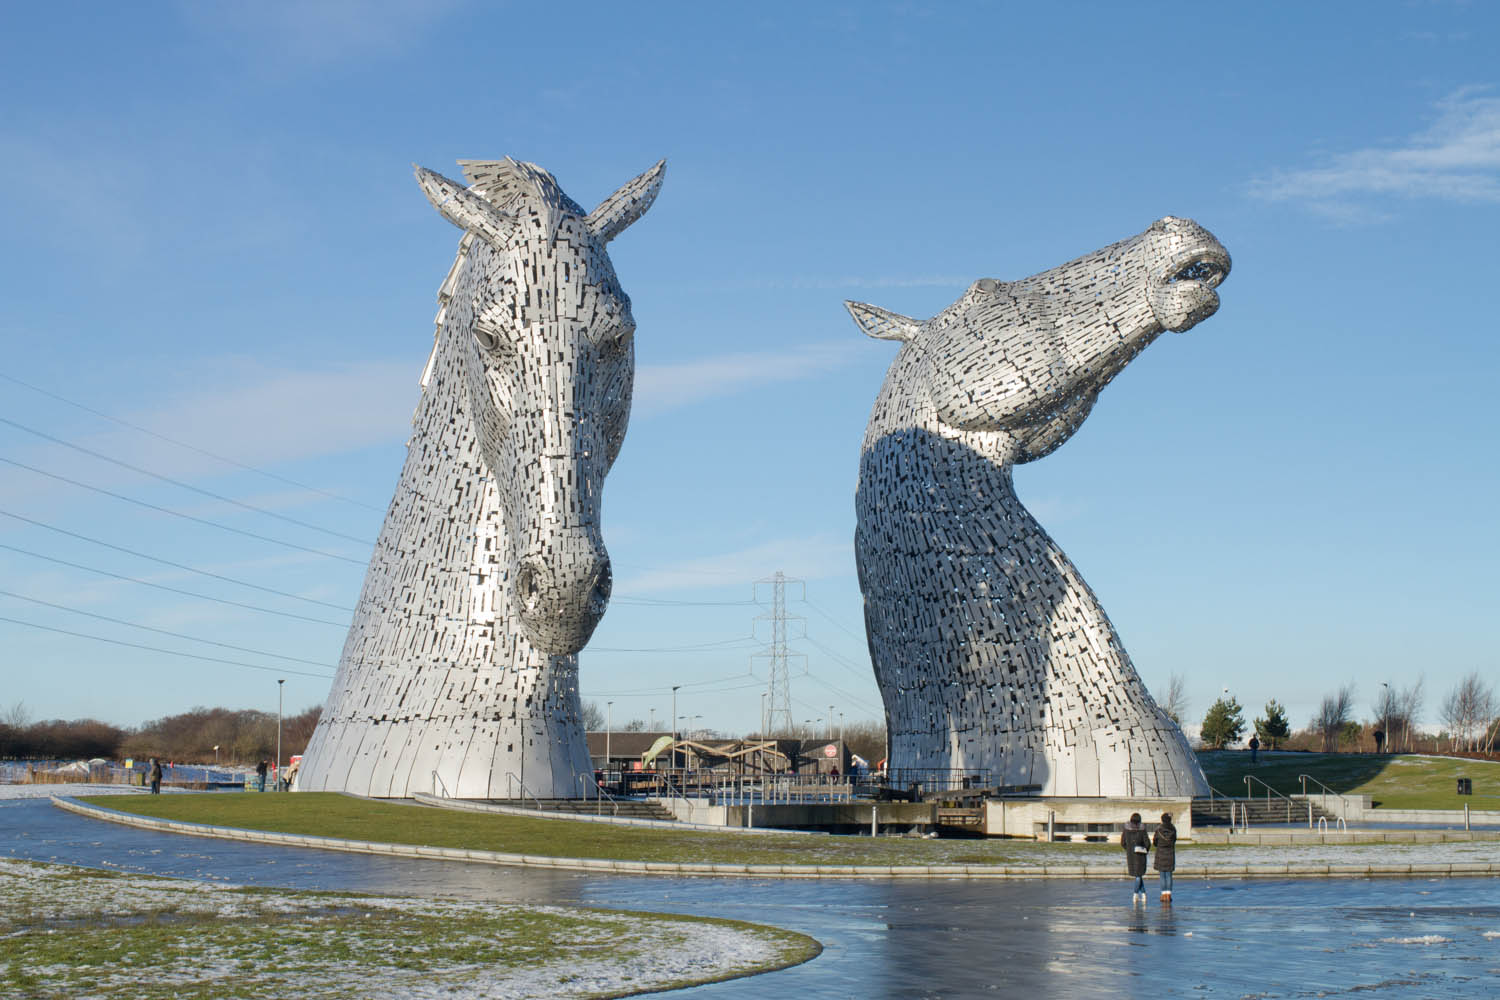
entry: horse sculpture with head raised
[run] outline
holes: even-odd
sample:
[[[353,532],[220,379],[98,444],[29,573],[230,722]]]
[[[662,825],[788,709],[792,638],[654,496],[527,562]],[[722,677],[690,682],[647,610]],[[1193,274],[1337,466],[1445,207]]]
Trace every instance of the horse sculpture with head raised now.
[[[1050,454],[1078,429],[1103,387],[1164,330],[1184,331],[1214,313],[1231,258],[1212,235],[1191,221],[1167,217],[1135,237],[1019,282],[980,279],[953,305],[923,322],[858,303],[846,305],[868,335],[903,342],[876,401],[864,440],[857,497],[856,552],[871,656],[887,713],[890,768],[917,782],[934,776],[923,770],[979,772],[990,785],[1037,787],[1044,795],[1171,796],[1206,794],[1206,781],[1180,730],[1149,695],[1097,600],[1066,556],[1021,505],[1012,486],[1012,467]]]
[[[660,188],[665,164],[658,163],[587,213],[563,193],[551,175],[533,164],[507,161],[461,161],[468,187],[418,167],[416,178],[442,216],[465,231],[453,267],[440,289],[435,345],[425,370],[406,461],[372,558],[329,699],[299,769],[297,787],[393,798],[420,792],[466,798],[578,797],[593,771],[581,727],[576,654],[586,644],[610,600],[611,571],[600,528],[601,486],[624,441],[634,380],[633,319],[605,245],[649,209]]]

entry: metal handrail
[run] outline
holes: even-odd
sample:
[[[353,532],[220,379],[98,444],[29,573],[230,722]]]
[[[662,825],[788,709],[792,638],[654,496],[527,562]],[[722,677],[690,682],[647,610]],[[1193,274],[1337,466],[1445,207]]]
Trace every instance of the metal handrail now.
[[[542,809],[539,798],[529,790],[515,773],[507,770],[505,773],[507,778],[507,797],[509,797],[510,788],[509,781],[514,778],[522,793],[521,801],[524,805],[524,798],[529,793],[539,813]]]
[[[1294,804],[1291,798],[1277,791],[1264,781],[1252,775],[1245,775],[1244,779],[1247,789],[1247,800],[1251,798],[1253,789],[1251,782],[1256,782],[1265,788],[1267,793],[1266,800],[1269,806],[1272,794],[1283,799],[1287,805],[1287,822],[1291,823],[1292,808]]]
[[[596,805],[596,813],[600,812],[601,799],[600,794],[611,801],[613,815],[618,816],[619,804],[618,800],[612,795],[605,790],[600,782],[594,780],[592,774],[580,774],[578,776],[580,783],[586,780],[593,781],[595,793]]]
[[[438,788],[441,787],[443,799],[452,797],[436,769],[431,772],[433,782],[434,794],[437,794]]]
[[[1306,791],[1306,782],[1311,781],[1321,789],[1321,807],[1326,813],[1326,798],[1330,793],[1340,800],[1341,808],[1341,819],[1346,821],[1348,800],[1344,795],[1333,790],[1317,779],[1307,774],[1300,774],[1298,777],[1301,784],[1303,798],[1310,798]]]

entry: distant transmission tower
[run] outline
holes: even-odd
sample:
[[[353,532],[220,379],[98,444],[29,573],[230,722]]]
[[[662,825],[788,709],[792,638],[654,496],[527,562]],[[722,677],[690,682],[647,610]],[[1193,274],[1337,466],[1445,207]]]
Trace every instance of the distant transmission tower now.
[[[790,705],[789,660],[802,659],[805,673],[806,656],[789,652],[787,642],[802,635],[788,636],[788,622],[796,623],[800,627],[805,620],[800,616],[788,616],[786,612],[786,585],[790,583],[803,589],[802,594],[805,599],[804,581],[786,578],[783,572],[777,571],[772,577],[756,581],[754,587],[754,600],[764,607],[767,603],[762,597],[763,587],[769,588],[769,611],[755,618],[756,638],[760,638],[760,622],[769,622],[770,637],[765,648],[751,657],[752,662],[763,659],[768,660],[768,683],[762,721],[762,737],[768,737],[774,734],[790,734],[794,730]]]

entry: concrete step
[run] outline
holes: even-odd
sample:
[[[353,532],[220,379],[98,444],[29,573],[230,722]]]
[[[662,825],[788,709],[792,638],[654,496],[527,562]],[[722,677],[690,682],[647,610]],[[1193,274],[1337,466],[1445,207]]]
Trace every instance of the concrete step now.
[[[487,800],[498,804],[547,812],[592,815],[618,816],[623,818],[646,819],[664,821],[676,821],[676,816],[658,802],[626,799],[596,801],[592,799],[548,799],[536,800],[529,797],[523,800]]]
[[[1273,798],[1268,802],[1265,797],[1227,799],[1223,797],[1195,798],[1192,803],[1192,820],[1194,826],[1230,825],[1232,804],[1236,822],[1247,821],[1252,825],[1303,823],[1308,820],[1309,801],[1299,796],[1293,796],[1290,805],[1286,800]],[[1337,815],[1322,808],[1314,799],[1311,803],[1311,818],[1315,822],[1320,818],[1335,819]]]

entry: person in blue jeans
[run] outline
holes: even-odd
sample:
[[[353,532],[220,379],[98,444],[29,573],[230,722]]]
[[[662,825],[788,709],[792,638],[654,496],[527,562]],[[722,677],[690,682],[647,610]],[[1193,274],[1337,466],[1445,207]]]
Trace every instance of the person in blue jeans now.
[[[258,783],[258,791],[264,792],[269,768],[269,764],[268,760],[263,758],[259,763],[257,767]]]
[[[1160,877],[1162,903],[1170,905],[1172,892],[1172,876],[1175,865],[1175,847],[1177,839],[1177,832],[1172,822],[1172,813],[1162,813],[1160,824],[1152,837],[1152,843],[1155,848],[1154,866],[1158,872]]]
[[[1127,874],[1135,879],[1132,901],[1144,903],[1146,899],[1144,876],[1146,872],[1149,841],[1139,813],[1133,813],[1123,828],[1120,842],[1126,854]]]

